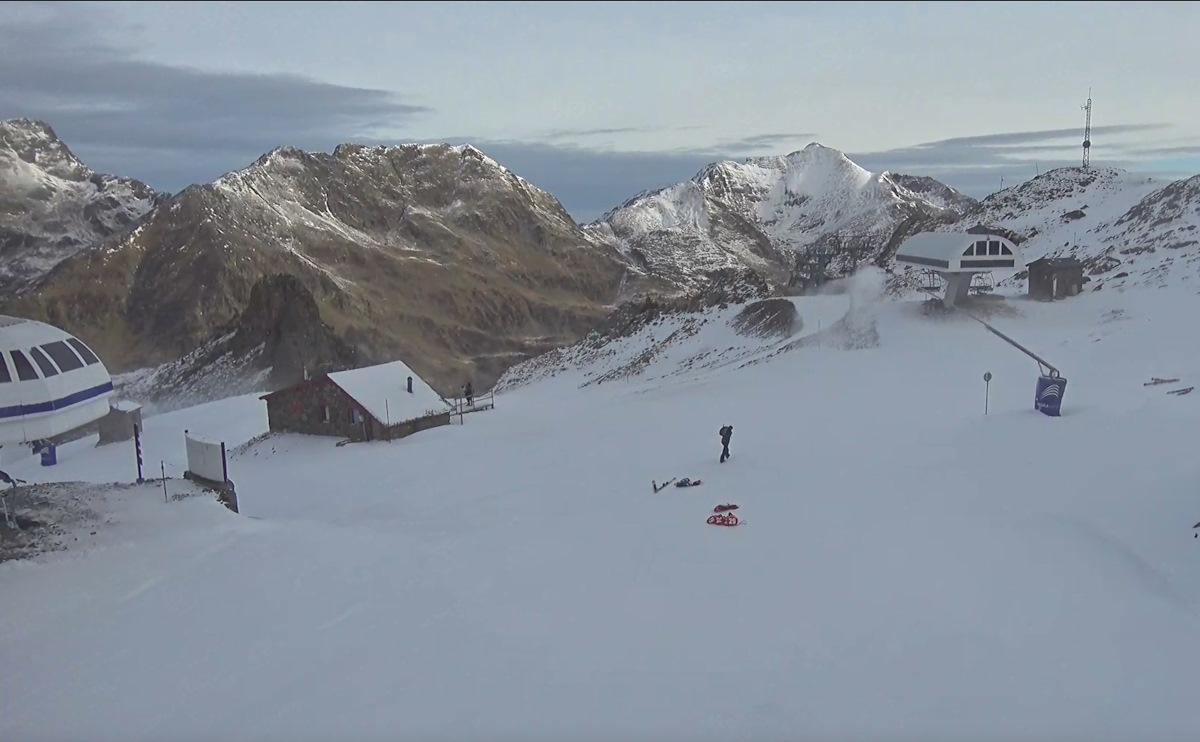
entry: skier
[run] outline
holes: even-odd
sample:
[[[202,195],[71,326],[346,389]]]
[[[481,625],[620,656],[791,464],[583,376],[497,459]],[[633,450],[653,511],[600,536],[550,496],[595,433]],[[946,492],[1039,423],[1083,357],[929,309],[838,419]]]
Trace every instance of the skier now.
[[[474,392],[472,383],[469,380],[464,387],[464,395],[468,407],[473,406]]]
[[[730,456],[729,445],[733,430],[732,425],[724,425],[719,431],[723,448],[720,459],[720,463],[724,463]]]

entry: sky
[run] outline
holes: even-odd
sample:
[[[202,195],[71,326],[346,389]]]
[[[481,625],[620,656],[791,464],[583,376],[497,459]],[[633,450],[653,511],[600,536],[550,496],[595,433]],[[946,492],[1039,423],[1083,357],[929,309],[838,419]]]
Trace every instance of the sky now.
[[[280,144],[327,152],[340,143],[470,142],[521,176],[555,194],[578,221],[591,220],[642,191],[686,180],[711,161],[793,152],[814,141],[838,149],[869,170],[933,176],[977,198],[1051,168],[1080,163],[1085,101],[1093,94],[1092,163],[1168,178],[1200,174],[1200,97],[1194,95],[1194,72],[1200,68],[1200,3],[636,2],[303,2],[6,2],[0,18],[0,118],[27,117],[46,121],[83,161],[100,171],[131,176],[170,192],[244,166]]]

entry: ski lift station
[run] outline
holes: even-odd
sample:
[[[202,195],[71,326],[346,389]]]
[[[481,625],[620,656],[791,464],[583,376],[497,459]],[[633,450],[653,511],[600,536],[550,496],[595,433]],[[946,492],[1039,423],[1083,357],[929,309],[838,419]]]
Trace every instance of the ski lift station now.
[[[909,237],[899,248],[895,257],[897,263],[935,272],[946,282],[946,292],[942,302],[949,308],[966,298],[976,275],[996,270],[1017,271],[1025,267],[1020,249],[1011,241],[999,235],[943,232],[923,232]]]
[[[108,371],[95,353],[83,342],[57,327],[37,321],[0,315],[0,446],[8,444],[33,444],[53,438],[99,420],[109,414],[109,400],[113,393],[113,384]]]

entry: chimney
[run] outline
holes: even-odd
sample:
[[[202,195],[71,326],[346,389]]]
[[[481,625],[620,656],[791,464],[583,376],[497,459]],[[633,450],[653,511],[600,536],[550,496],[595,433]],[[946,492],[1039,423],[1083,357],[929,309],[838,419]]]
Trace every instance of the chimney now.
[[[412,376],[407,376],[407,390],[409,394],[413,393],[413,380]]]

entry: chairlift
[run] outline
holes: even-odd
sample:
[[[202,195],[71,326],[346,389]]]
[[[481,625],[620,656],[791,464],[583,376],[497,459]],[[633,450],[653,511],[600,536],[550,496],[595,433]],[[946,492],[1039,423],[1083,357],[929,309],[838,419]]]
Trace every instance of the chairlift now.
[[[920,279],[921,280],[920,287],[922,291],[933,293],[941,292],[943,285],[943,281],[939,274],[934,271],[922,271]]]
[[[973,275],[969,289],[970,293],[975,294],[986,294],[991,292],[995,289],[995,285],[991,272],[983,273]]]

